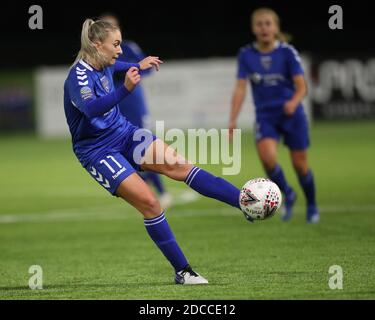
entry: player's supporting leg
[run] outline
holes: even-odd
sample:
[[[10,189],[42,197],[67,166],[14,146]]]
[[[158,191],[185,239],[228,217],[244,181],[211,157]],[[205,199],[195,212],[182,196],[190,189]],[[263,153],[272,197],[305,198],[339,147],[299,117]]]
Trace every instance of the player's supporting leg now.
[[[297,151],[291,151],[291,156],[293,165],[298,177],[301,186],[304,192],[306,198],[307,208],[307,214],[306,218],[308,223],[315,223],[319,221],[319,212],[316,204],[316,200],[315,183],[313,174],[311,169],[309,168],[307,160],[307,154],[306,150]]]
[[[219,177],[217,177],[206,171],[193,165],[186,160],[173,149],[162,141],[158,139],[148,148],[143,159],[142,169],[161,173],[175,180],[184,182],[193,189],[203,195],[226,203],[236,208],[240,209],[239,201],[240,189],[239,189],[224,179]],[[164,160],[163,163],[157,163],[156,159],[160,159],[162,156]]]
[[[149,181],[155,188],[158,194],[159,200],[161,205],[163,209],[167,209],[168,208],[173,204],[173,200],[172,195],[168,192],[167,192],[165,188],[162,180],[160,174],[155,173],[150,171],[148,172],[143,172],[141,175],[145,181]]]
[[[193,271],[178,244],[157,199],[151,190],[141,177],[134,173],[122,181],[116,191],[117,195],[125,200],[143,214],[145,227],[150,237],[175,269],[176,277],[176,283],[187,284],[201,284],[208,283],[208,281]]]
[[[257,148],[258,154],[265,170],[269,178],[276,183],[284,194],[285,198],[284,212],[282,216],[282,220],[287,221],[292,217],[292,209],[296,199],[296,194],[287,182],[285,176],[281,167],[277,162],[277,140],[270,138],[265,138],[257,142]]]

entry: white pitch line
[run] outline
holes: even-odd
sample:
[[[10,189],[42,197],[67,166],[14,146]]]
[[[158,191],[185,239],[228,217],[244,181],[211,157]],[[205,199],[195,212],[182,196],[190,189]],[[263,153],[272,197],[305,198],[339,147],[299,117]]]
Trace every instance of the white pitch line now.
[[[0,214],[0,224],[18,223],[27,222],[40,222],[53,221],[51,222],[86,220],[119,220],[132,218],[136,218],[139,213],[129,205],[125,203],[110,206],[106,205],[84,208],[76,208],[61,210],[51,210],[44,213],[14,214]],[[179,192],[179,194],[175,194],[176,190],[181,191],[178,189],[171,189],[172,193],[174,196],[173,205],[182,205],[190,203],[199,199],[199,195],[197,193],[190,190]]]
[[[12,214],[0,214],[0,224],[39,222],[83,221],[92,220],[117,220],[134,219],[139,218],[139,213],[129,205],[125,203],[117,203],[113,205],[104,205],[92,207],[80,208],[75,208],[59,210],[51,210],[44,213]],[[228,216],[235,216],[238,211],[228,207],[216,208],[194,209],[178,209],[172,206],[171,210],[167,210],[167,215],[174,217],[201,216],[209,216],[213,215]],[[322,214],[327,213],[331,213],[344,212],[348,213],[359,212],[375,212],[375,204],[369,204],[367,205],[325,205],[319,207]],[[170,187],[168,190],[173,196],[173,205],[186,205],[194,201],[201,199],[200,195],[193,191]],[[305,207],[301,206],[295,206],[295,212],[304,212]]]
[[[133,208],[131,213],[126,207],[121,213],[119,206],[114,212],[110,213],[107,206],[107,209],[97,212],[88,212],[86,207],[85,212],[73,210],[56,212],[57,211],[48,212],[41,214],[24,214],[0,215],[0,224],[39,222],[50,222],[73,221],[104,220],[115,220],[138,219],[139,215]],[[182,217],[182,218],[190,216],[235,216],[239,213],[237,210],[226,207],[221,208],[187,209],[172,209],[166,214],[172,217]],[[347,207],[343,206],[321,206],[320,209],[322,214],[327,213],[333,213],[342,212],[351,213],[361,211],[375,212],[375,203],[374,205],[356,206]],[[296,207],[296,211],[300,211],[304,210],[304,207]]]

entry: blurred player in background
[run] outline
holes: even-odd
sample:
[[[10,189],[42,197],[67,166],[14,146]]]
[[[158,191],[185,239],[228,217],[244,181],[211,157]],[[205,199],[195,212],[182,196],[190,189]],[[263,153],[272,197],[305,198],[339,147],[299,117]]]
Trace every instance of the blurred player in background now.
[[[278,15],[274,10],[267,8],[259,8],[252,13],[251,20],[252,31],[256,38],[255,42],[240,49],[238,57],[238,68],[237,79],[232,98],[229,128],[231,133],[237,126],[237,119],[246,94],[246,83],[248,79],[251,85],[255,107],[256,114],[255,133],[258,155],[270,179],[276,182],[285,196],[284,211],[282,217],[283,221],[288,221],[292,216],[292,211],[297,195],[287,182],[281,167],[277,162],[277,148],[279,140],[283,136],[284,143],[289,149],[293,165],[306,198],[307,204],[307,211],[306,218],[308,223],[315,223],[319,221],[319,212],[316,204],[314,179],[312,171],[309,167],[307,160],[307,149],[309,145],[309,136],[307,119],[303,109],[302,100],[306,94],[307,90],[304,73],[298,53],[292,46],[287,44],[285,35],[280,31],[280,24]]]
[[[146,128],[151,130],[151,126],[149,117],[149,112],[142,85],[138,84],[130,95],[123,100],[119,102],[120,111],[132,124],[141,128]],[[172,197],[170,193],[166,192],[165,187],[159,174],[152,172],[141,172],[140,175],[146,182],[150,182],[155,188],[159,196],[159,200],[163,208],[167,208],[171,206],[172,202]],[[132,63],[136,63],[144,59],[146,56],[141,49],[135,42],[127,40],[123,40],[121,44],[122,53],[117,60]],[[104,20],[109,22],[116,26],[121,30],[121,26],[117,17],[111,13],[104,13],[99,18],[99,20]],[[116,89],[124,84],[125,74],[121,73],[115,73],[113,78]],[[140,71],[140,75],[143,77],[150,75],[153,71],[152,68]]]
[[[200,194],[220,201],[241,210],[239,200],[240,190],[229,182],[206,171],[192,164],[176,153],[176,151],[155,136],[148,130],[134,126],[121,114],[118,103],[129,96],[141,79],[139,72],[154,67],[158,70],[162,61],[157,57],[148,57],[137,63],[127,63],[116,60],[122,52],[121,46],[122,38],[119,28],[107,21],[86,19],[82,27],[81,40],[81,48],[64,84],[64,111],[72,138],[73,151],[81,164],[96,181],[111,194],[122,198],[134,207],[143,215],[145,228],[151,238],[171,264],[175,271],[175,283],[180,284],[205,284],[209,282],[194,271],[186,259],[173,234],[160,203],[144,180],[138,175],[136,171],[150,171],[163,174],[177,181],[181,181]],[[112,77],[115,72],[126,73],[123,85],[115,88]],[[155,272],[150,262],[150,272]],[[248,220],[253,220],[245,215]]]

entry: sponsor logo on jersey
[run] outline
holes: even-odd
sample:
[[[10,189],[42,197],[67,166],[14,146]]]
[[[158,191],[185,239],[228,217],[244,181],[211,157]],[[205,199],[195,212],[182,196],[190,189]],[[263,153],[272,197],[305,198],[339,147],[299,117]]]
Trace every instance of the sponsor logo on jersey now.
[[[253,83],[258,84],[261,82],[262,78],[261,74],[257,73],[253,73],[251,74],[250,75],[250,79]]]
[[[272,74],[265,74],[263,77],[263,81],[265,86],[276,86],[280,84],[280,82],[281,82],[285,81],[285,77],[282,74],[276,73]]]
[[[285,81],[285,77],[281,74],[276,74],[278,73],[272,74],[266,74],[262,75],[258,73],[254,73],[250,74],[250,80],[255,84],[261,84],[261,82],[263,86],[276,86],[280,84],[280,82],[281,82]]]
[[[80,89],[80,92],[82,99],[86,100],[87,99],[91,98],[93,95],[91,88],[87,86],[85,86]]]

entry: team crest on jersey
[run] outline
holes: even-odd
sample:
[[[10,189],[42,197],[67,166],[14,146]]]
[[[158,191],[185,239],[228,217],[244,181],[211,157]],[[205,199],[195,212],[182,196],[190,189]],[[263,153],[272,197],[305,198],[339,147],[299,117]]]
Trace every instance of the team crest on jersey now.
[[[102,76],[104,77],[100,78],[100,80],[102,84],[102,85],[106,92],[109,92],[110,90],[110,84],[108,78],[106,76]]]
[[[270,56],[263,56],[259,59],[261,60],[261,65],[267,70],[269,70],[272,64],[272,57]]]

